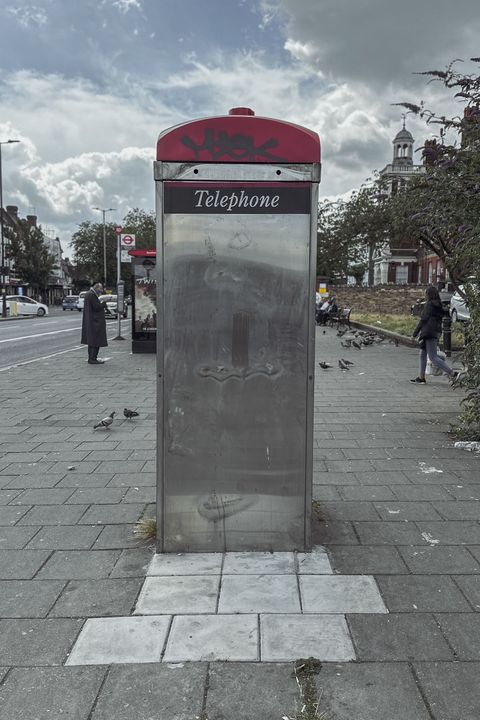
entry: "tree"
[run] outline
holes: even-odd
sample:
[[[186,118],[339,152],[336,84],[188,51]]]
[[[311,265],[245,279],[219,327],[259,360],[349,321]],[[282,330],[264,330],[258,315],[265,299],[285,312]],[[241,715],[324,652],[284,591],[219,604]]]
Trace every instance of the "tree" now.
[[[54,255],[50,253],[45,243],[41,227],[32,226],[25,220],[19,220],[16,230],[10,234],[10,245],[9,256],[14,259],[16,273],[20,276],[23,282],[27,283],[36,291],[44,291],[48,288],[51,271],[56,268],[56,260]]]
[[[470,322],[464,360],[468,371],[461,381],[467,390],[458,432],[465,436],[480,439],[480,204],[480,76],[478,72],[467,75],[458,71],[456,63],[451,63],[444,71],[432,70],[421,74],[441,83],[454,93],[454,97],[465,104],[463,116],[450,118],[437,114],[421,105],[400,103],[409,111],[423,118],[429,126],[439,128],[439,143],[427,143],[425,148],[428,170],[424,177],[414,180],[398,195],[395,210],[396,224],[408,224],[408,231],[443,260],[455,286],[464,285],[463,293],[470,309]],[[472,62],[479,65],[480,58],[471,58]]]
[[[123,220],[122,227],[124,233],[136,234],[136,248],[152,250],[156,248],[156,223],[154,214],[138,208],[134,208],[127,213]]]
[[[318,214],[317,251],[317,275],[330,278],[331,282],[344,282],[349,275],[355,277],[357,283],[361,283],[365,272],[366,266],[362,259],[362,248],[343,231],[342,224],[345,211],[345,202],[340,201],[334,202],[326,200],[319,203]]]

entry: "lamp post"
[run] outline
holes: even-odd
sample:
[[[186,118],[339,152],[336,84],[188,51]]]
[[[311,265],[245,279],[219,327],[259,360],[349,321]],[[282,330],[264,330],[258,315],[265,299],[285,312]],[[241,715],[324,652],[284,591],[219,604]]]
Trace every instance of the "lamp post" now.
[[[1,244],[1,269],[2,285],[1,283],[2,291],[2,316],[6,317],[7,313],[6,300],[6,276],[5,257],[4,234],[3,198],[2,173],[2,145],[17,143],[21,141],[10,139],[6,141],[0,141],[0,222]]]
[[[107,212],[116,211],[116,208],[109,208],[105,209],[97,207],[93,207],[92,209],[102,212],[103,224],[103,255],[104,275],[103,282],[105,289],[107,282],[107,272],[106,251],[106,235],[105,220],[105,216]]]

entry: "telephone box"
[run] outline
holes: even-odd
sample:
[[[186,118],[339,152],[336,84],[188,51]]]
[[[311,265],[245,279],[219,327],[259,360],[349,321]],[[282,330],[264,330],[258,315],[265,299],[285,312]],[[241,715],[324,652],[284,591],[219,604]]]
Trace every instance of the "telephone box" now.
[[[317,204],[320,175],[320,142],[317,134],[303,127],[255,115],[248,108],[235,108],[226,116],[201,119],[168,129],[159,136],[155,166],[157,215],[157,366],[158,384],[157,535],[159,552],[249,550],[266,551],[309,550],[312,472]]]

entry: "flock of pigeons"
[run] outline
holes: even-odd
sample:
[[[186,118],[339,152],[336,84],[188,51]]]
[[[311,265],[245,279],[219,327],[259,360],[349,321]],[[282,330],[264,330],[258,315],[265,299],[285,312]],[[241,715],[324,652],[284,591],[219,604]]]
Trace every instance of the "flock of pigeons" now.
[[[109,429],[113,422],[113,419],[116,413],[113,410],[110,414],[101,420],[93,426],[93,429],[102,428]],[[129,420],[140,415],[137,411],[126,408],[124,408],[123,413],[124,417]]]
[[[385,339],[373,331],[352,330],[348,328],[337,331],[337,336],[341,338],[341,346],[347,349],[354,348],[357,350],[362,350],[362,348],[375,344],[381,344]],[[343,371],[348,371],[354,363],[348,359],[340,358],[338,361],[338,367]],[[333,366],[323,361],[318,364],[324,370],[331,369]]]

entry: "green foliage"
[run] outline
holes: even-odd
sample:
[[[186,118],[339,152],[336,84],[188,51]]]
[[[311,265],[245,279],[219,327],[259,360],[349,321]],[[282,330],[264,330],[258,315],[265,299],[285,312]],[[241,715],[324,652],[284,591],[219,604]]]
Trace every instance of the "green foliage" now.
[[[56,268],[56,260],[54,255],[50,253],[45,243],[41,227],[34,227],[24,220],[20,220],[15,232],[10,234],[10,255],[14,260],[16,272],[22,280],[36,290],[47,288],[52,270]]]

